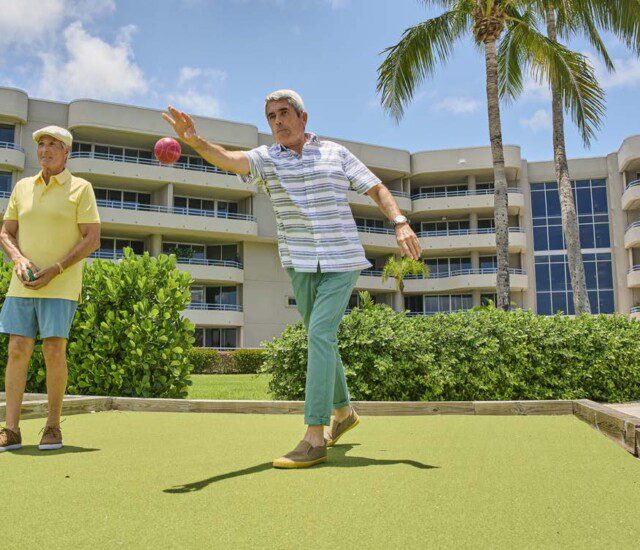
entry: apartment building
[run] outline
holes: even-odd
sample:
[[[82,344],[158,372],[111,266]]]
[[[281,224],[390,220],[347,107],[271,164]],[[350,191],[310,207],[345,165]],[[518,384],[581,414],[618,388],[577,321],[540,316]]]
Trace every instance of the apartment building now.
[[[103,224],[101,248],[93,256],[104,259],[117,259],[128,246],[138,253],[175,253],[180,269],[192,274],[192,304],[184,314],[196,324],[198,345],[209,347],[253,347],[280,334],[286,325],[299,320],[289,280],[278,259],[275,216],[266,193],[203,161],[196,153],[183,145],[183,156],[173,166],[162,166],[152,156],[154,141],[171,132],[157,110],[85,99],[64,103],[29,98],[24,91],[0,87],[0,208],[4,211],[11,189],[19,179],[39,171],[32,131],[51,123],[66,127],[75,135],[68,166],[72,173],[88,179],[94,187]],[[346,146],[386,183],[417,233],[431,274],[429,278],[407,278],[403,297],[395,289],[394,281],[381,282],[381,269],[389,255],[398,253],[394,232],[371,199],[350,191],[349,198],[364,248],[374,268],[362,272],[356,290],[369,290],[375,301],[419,315],[468,309],[495,297],[496,257],[493,218],[493,174],[490,147],[479,147],[415,152],[327,137]],[[623,139],[619,150],[604,157],[570,160],[579,220],[589,295],[593,312],[640,315],[640,134]],[[505,145],[505,159],[508,182],[511,301],[544,315],[559,311],[572,314],[573,308],[553,162],[526,162],[518,145]],[[251,125],[195,116],[199,132],[226,147],[241,150],[272,143],[272,138]],[[359,298],[355,291],[348,308],[357,307]]]

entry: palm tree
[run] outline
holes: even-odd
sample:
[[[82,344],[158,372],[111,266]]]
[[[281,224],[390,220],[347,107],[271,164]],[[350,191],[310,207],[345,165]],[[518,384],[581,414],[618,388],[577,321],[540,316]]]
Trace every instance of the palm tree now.
[[[422,261],[410,259],[407,255],[397,259],[393,256],[390,256],[384,266],[382,272],[382,283],[386,282],[391,277],[395,278],[396,287],[396,291],[400,291],[403,296],[404,292],[404,277],[409,274],[416,275],[420,275],[424,278],[428,278],[429,274],[429,269]]]
[[[497,44],[505,29],[520,26],[530,39],[531,52],[538,72],[559,83],[559,88],[566,97],[580,97],[587,116],[600,105],[601,96],[591,83],[593,72],[585,57],[547,39],[539,32],[532,17],[524,18],[518,9],[527,7],[528,3],[521,0],[421,0],[425,5],[433,4],[448,10],[441,14],[406,30],[399,43],[383,51],[388,55],[378,70],[378,91],[382,96],[383,107],[398,121],[403,115],[404,108],[411,100],[418,85],[426,78],[434,75],[438,63],[445,63],[452,55],[455,43],[471,33],[476,44],[485,50],[486,87],[489,127],[494,173],[494,209],[497,256],[497,307],[508,310],[510,301],[508,253],[508,226],[507,189],[500,113]]]
[[[595,48],[608,70],[614,70],[614,66],[598,30],[612,31],[635,52],[640,54],[640,0],[617,0],[613,3],[600,0],[535,0],[529,3],[535,15],[545,23],[548,40],[558,44],[558,36],[566,40],[576,33],[582,33]],[[554,161],[560,201],[563,229],[566,244],[568,264],[573,291],[574,308],[577,315],[591,311],[587,292],[578,225],[566,152],[564,128],[564,108],[571,108],[574,120],[580,129],[584,144],[588,147],[595,130],[600,127],[599,111],[594,111],[591,117],[582,120],[580,113],[581,106],[564,102],[557,82],[551,81]],[[499,61],[502,93],[514,99],[522,90],[522,70],[527,68],[530,60],[527,56],[527,36],[520,36],[520,28],[513,26],[500,44]]]

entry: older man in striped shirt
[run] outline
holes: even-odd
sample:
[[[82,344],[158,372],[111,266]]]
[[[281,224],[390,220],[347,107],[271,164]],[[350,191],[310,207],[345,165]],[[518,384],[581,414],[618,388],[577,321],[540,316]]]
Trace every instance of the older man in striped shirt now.
[[[350,189],[370,196],[394,225],[401,254],[418,260],[421,253],[419,242],[386,186],[345,147],[305,131],[308,118],[301,96],[292,90],[278,90],[265,98],[265,113],[276,143],[270,147],[264,146],[248,151],[229,151],[198,136],[190,116],[169,106],[169,114],[162,113],[181,139],[208,161],[224,170],[236,172],[244,181],[261,186],[271,198],[277,222],[278,247],[281,261],[291,280],[298,309],[308,330],[308,357],[304,415],[307,431],[303,440],[289,453],[275,460],[273,466],[281,468],[303,468],[327,461],[327,451],[344,433],[359,424],[359,418],[351,406],[344,371],[337,344],[337,329],[361,270],[371,266],[365,255],[347,197]]]

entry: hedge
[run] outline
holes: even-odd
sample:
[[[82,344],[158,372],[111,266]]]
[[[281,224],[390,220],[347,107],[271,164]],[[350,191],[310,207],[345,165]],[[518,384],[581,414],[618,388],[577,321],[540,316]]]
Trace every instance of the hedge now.
[[[213,349],[194,348],[189,349],[188,354],[193,365],[193,374],[222,374],[241,373],[245,374],[256,373],[261,369],[264,358],[264,351],[260,349],[240,349],[232,351],[220,351]]]
[[[182,312],[190,301],[190,275],[177,270],[175,257],[164,255],[152,259],[148,253],[138,257],[126,248],[124,258],[118,262],[95,260],[84,268],[84,279],[82,295],[70,334],[67,357],[69,370],[68,394],[179,398],[186,397],[192,365],[186,352],[194,342],[192,323],[182,317]],[[40,345],[37,346],[28,371],[27,392],[45,392],[45,368]],[[4,300],[13,266],[4,262],[0,268],[0,305]],[[3,379],[7,356],[7,336],[2,334],[0,342],[0,375]]]
[[[640,322],[623,315],[537,316],[530,311],[517,310],[506,312],[490,306],[457,313],[428,316],[412,316],[395,312],[385,305],[374,305],[365,298],[363,309],[356,308],[340,322],[338,343],[351,396],[358,400],[482,400],[571,399],[588,398],[598,401],[617,402],[640,398]],[[300,322],[286,328],[282,335],[265,344],[265,360],[262,371],[273,374],[268,390],[278,399],[303,399],[307,352],[306,330]]]

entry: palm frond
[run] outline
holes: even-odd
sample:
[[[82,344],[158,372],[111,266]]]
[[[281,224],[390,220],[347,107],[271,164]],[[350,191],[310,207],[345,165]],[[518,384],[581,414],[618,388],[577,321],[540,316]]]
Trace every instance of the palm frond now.
[[[406,106],[412,98],[418,85],[426,78],[434,74],[438,63],[445,63],[453,52],[454,43],[470,28],[470,18],[467,12],[449,11],[406,30],[397,44],[381,52],[387,56],[378,69],[377,91],[381,94],[382,107],[397,121],[402,118]]]

